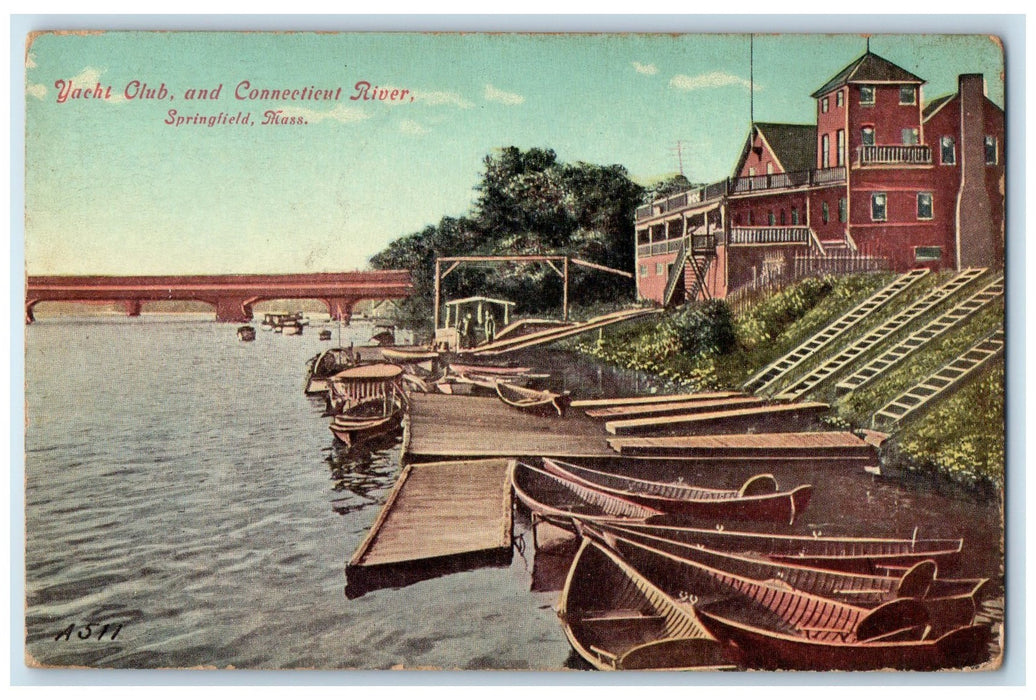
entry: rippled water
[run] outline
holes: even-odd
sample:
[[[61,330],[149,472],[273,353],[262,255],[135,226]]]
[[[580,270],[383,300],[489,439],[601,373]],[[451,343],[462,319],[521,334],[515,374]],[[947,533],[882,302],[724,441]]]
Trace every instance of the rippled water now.
[[[344,563],[363,539],[399,473],[398,444],[394,439],[351,454],[336,452],[320,402],[302,395],[304,360],[324,348],[313,328],[298,338],[261,331],[254,343],[239,343],[233,326],[198,317],[146,315],[140,318],[50,318],[27,327],[26,540],[27,651],[39,664],[116,667],[365,668],[551,669],[582,666],[570,649],[553,609],[566,562],[535,562],[531,547],[515,556],[511,565],[449,575],[398,589],[378,590],[351,601],[345,597]],[[934,491],[930,487],[868,476],[803,469],[779,475],[783,483],[810,481],[818,487],[801,530],[908,535],[916,525],[922,537],[965,536],[968,556],[959,575],[1001,576],[999,506]],[[583,395],[648,389],[643,378],[607,372],[586,361],[567,360],[557,381]],[[77,634],[85,623],[123,624],[115,640],[77,639]],[[1002,587],[997,584],[987,615],[1002,617]],[[740,474],[687,475],[713,483],[740,479]],[[363,341],[370,329],[354,325],[342,338]],[[527,356],[544,368],[545,354]],[[74,623],[76,631],[66,640],[62,633]]]

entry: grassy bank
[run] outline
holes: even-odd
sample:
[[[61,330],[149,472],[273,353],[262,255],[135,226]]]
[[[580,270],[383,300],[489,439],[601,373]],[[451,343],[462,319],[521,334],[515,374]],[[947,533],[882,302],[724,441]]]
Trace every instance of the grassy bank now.
[[[663,316],[603,331],[599,336],[571,344],[574,349],[616,366],[649,372],[670,381],[676,389],[694,391],[740,388],[747,379],[851,309],[893,279],[888,273],[807,279],[763,299],[736,318],[724,302],[714,301],[666,312]],[[1004,419],[1003,360],[922,414],[905,419],[884,449],[883,458],[890,467],[938,475],[966,485],[999,490],[1003,483],[1004,455],[1003,432]],[[940,367],[999,325],[1003,318],[1002,302],[981,312],[861,388],[843,396],[835,395],[834,384],[848,372],[842,372],[809,397],[832,403],[831,425],[852,428],[869,428],[872,415],[893,398]],[[947,279],[948,275],[932,275],[797,368],[787,379],[800,376],[838,350],[877,326]],[[950,300],[853,363],[851,371],[956,302]],[[965,291],[963,297],[975,290],[981,282]]]

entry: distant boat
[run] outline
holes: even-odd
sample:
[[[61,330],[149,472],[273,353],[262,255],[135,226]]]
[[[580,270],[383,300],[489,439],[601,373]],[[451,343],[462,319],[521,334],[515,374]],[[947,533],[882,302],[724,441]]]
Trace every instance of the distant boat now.
[[[297,322],[290,324],[285,324],[280,327],[280,331],[286,336],[293,335],[303,335],[303,324]]]
[[[501,381],[496,383],[496,390],[499,397],[506,404],[523,411],[538,413],[556,412],[558,416],[563,417],[571,400],[569,393],[565,392],[560,394],[544,390],[530,389]]]
[[[571,645],[584,659],[599,670],[733,670],[727,650],[701,623],[691,606],[677,601],[646,578],[615,553],[590,539],[584,539],[570,568],[558,605],[558,614]]]
[[[239,340],[247,342],[254,341],[256,337],[256,331],[254,327],[249,325],[238,327],[237,334]]]
[[[379,322],[374,324],[371,340],[374,344],[382,346],[394,345],[395,341],[395,325],[383,322]]]
[[[303,312],[292,312],[288,313],[266,313],[260,325],[276,330],[287,325],[305,325],[309,322],[304,318]]]
[[[715,520],[745,520],[794,523],[796,517],[808,504],[814,488],[810,485],[802,485],[791,491],[781,491],[775,478],[768,473],[752,477],[737,490],[705,488],[688,484],[656,482],[618,474],[599,471],[574,464],[543,458],[544,469],[561,477],[641,503],[671,514]]]
[[[325,329],[320,331],[319,336],[320,341],[330,341],[332,338],[332,333],[330,329]]]

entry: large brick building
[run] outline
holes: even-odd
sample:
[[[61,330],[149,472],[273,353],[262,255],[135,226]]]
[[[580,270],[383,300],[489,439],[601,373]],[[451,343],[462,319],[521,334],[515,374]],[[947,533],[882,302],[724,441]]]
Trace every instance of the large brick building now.
[[[736,289],[788,271],[796,257],[825,258],[863,257],[880,260],[894,271],[924,266],[936,269],[1003,265],[1004,250],[1004,111],[987,98],[981,74],[959,75],[957,93],[939,97],[922,106],[923,79],[869,51],[835,75],[811,96],[816,100],[816,125],[753,123],[731,178],[652,202],[636,211],[638,296],[661,303],[706,297],[723,298]]]

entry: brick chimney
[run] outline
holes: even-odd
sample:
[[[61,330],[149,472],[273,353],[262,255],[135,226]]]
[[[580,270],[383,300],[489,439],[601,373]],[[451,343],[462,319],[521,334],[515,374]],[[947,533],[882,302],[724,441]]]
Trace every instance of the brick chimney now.
[[[1001,226],[993,220],[993,208],[986,182],[985,143],[985,89],[983,74],[960,74],[959,79],[960,131],[960,182],[956,204],[957,232],[956,243],[957,269],[972,267],[999,267],[1003,262],[996,260],[996,251],[1003,249],[997,242]]]

